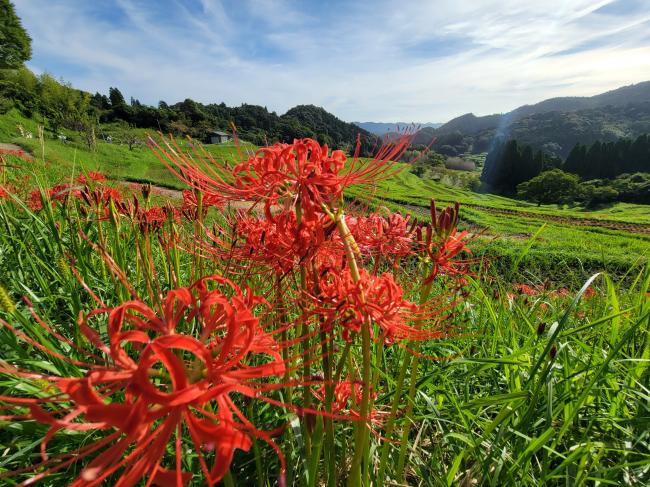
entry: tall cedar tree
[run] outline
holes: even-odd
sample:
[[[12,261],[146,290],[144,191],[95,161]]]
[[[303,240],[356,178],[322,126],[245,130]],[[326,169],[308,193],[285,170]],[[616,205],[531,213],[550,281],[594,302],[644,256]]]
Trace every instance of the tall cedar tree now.
[[[584,180],[597,179],[613,179],[622,174],[642,172],[650,172],[650,138],[644,134],[633,141],[629,139],[620,139],[615,142],[603,142],[597,141],[588,147],[582,144],[576,144],[572,150],[563,166],[563,170],[578,175]]]

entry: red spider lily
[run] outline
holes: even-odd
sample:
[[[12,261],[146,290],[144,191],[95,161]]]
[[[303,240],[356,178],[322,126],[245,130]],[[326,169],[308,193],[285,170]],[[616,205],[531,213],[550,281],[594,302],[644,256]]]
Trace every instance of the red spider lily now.
[[[80,193],[81,198],[88,204],[99,207],[107,203],[112,200],[118,204],[121,200],[121,195],[118,189],[106,186],[98,186],[91,190],[87,185]]]
[[[2,186],[0,186],[0,199],[9,199],[10,195],[10,193]]]
[[[347,268],[339,272],[328,271],[321,275],[319,283],[320,294],[317,299],[317,312],[326,318],[326,326],[332,326],[337,320],[343,329],[342,336],[347,341],[351,341],[354,333],[359,333],[363,324],[369,322],[377,326],[381,331],[381,338],[386,343],[404,340],[423,340],[441,337],[439,332],[419,329],[408,325],[408,321],[421,321],[426,318],[424,311],[414,303],[404,299],[404,291],[394,280],[392,274],[387,273],[377,276],[372,275],[364,269],[360,269],[360,278],[358,282],[354,280],[350,270]]]
[[[164,148],[152,140],[150,142],[158,158],[174,172],[177,177],[192,187],[205,192],[222,195],[227,199],[236,200],[263,201],[268,215],[273,206],[281,203],[286,206],[299,204],[302,213],[301,218],[311,219],[322,210],[321,205],[330,205],[340,200],[344,188],[354,185],[370,185],[395,173],[392,161],[397,159],[410,144],[412,137],[411,133],[385,143],[374,158],[366,162],[359,161],[360,140],[358,140],[354,157],[350,162],[342,151],[335,150],[330,153],[326,144],[322,146],[314,139],[299,139],[290,144],[278,144],[260,149],[251,157],[231,169],[218,164],[209,155],[197,151],[191,155],[186,154],[174,143],[166,143]]]
[[[433,269],[426,282],[430,282],[441,271],[449,275],[463,275],[466,271],[469,261],[455,260],[456,256],[462,252],[471,252],[466,246],[467,231],[464,231],[458,234],[454,228],[444,241],[440,242],[437,247],[429,246],[431,252],[428,256],[432,259]]]
[[[349,415],[351,419],[360,419],[359,413],[356,409],[362,400],[363,390],[363,383],[360,381],[341,381],[334,385],[333,390],[331,408],[333,413]],[[370,423],[376,427],[383,426],[385,414],[381,411],[375,409],[369,412]],[[317,389],[312,392],[316,399],[322,402],[326,401],[326,386],[322,385]],[[377,395],[371,388],[371,396],[372,400],[376,399]]]
[[[107,179],[103,173],[95,171],[91,171],[86,174],[81,174],[75,179],[79,184],[86,185],[89,181],[93,181],[97,183],[101,182],[105,182]]]
[[[21,149],[15,150],[17,149],[10,149],[0,148],[0,154],[5,155],[14,156],[24,160],[24,161],[28,162],[32,162],[33,158],[29,155],[23,150]]]
[[[198,203],[197,194],[193,191],[189,190],[185,190],[182,192],[183,202],[181,209],[182,213],[190,220],[196,220],[198,217]],[[216,194],[206,193],[201,193],[202,218],[206,215],[209,207],[221,208],[224,203],[224,198]]]
[[[60,184],[50,188],[45,191],[45,195],[51,202],[52,206],[54,206],[59,202],[65,202],[69,196],[77,197],[81,197],[81,191],[68,184]],[[29,208],[34,211],[41,210],[43,207],[43,202],[42,195],[40,190],[34,190],[30,192],[28,203]]]
[[[262,330],[252,308],[266,302],[249,291],[244,291],[226,279],[214,276],[199,281],[191,287],[172,290],[167,294],[158,313],[140,301],[130,301],[111,309],[99,309],[79,319],[80,332],[107,360],[94,353],[89,353],[57,334],[42,321],[43,330],[64,341],[93,363],[80,362],[47,349],[7,323],[2,323],[24,340],[49,354],[86,370],[82,376],[63,377],[20,371],[7,364],[0,364],[2,373],[33,381],[51,395],[35,397],[0,396],[0,402],[19,409],[29,408],[28,414],[16,414],[13,419],[31,419],[51,426],[41,445],[42,463],[34,465],[34,470],[45,469],[27,482],[33,482],[88,456],[98,454],[86,465],[72,486],[97,486],[109,477],[119,475],[116,486],[136,485],[144,477],[157,486],[187,485],[193,473],[182,471],[183,431],[188,431],[205,480],[211,487],[227,473],[236,448],[248,452],[255,437],[267,442],[277,451],[283,466],[283,457],[271,437],[273,432],[261,431],[248,421],[233,400],[232,395],[264,400],[264,393],[279,388],[271,382],[282,377],[285,371],[278,342]],[[60,430],[105,432],[104,437],[71,453],[48,458],[46,445]],[[101,315],[108,315],[108,344],[102,341],[99,333],[88,323]],[[175,462],[169,457],[168,444],[175,453]]]
[[[593,298],[596,294],[596,290],[592,287],[591,286],[587,288],[584,293],[584,297],[587,299],[589,299]]]
[[[333,389],[332,404],[332,410],[336,412],[340,412],[347,409],[351,398],[353,397],[353,402],[357,404],[361,403],[362,393],[362,385],[352,381],[343,381],[335,384]],[[321,387],[313,391],[314,396],[321,401],[325,401],[326,388],[324,384]]]
[[[391,213],[387,218],[375,213],[365,217],[350,217],[346,218],[347,225],[362,254],[401,257],[413,254],[413,234],[409,224],[410,216],[405,217],[398,213]]]
[[[467,268],[473,261],[465,259],[455,259],[462,252],[471,253],[466,245],[469,234],[465,231],[458,233],[456,227],[459,215],[459,206],[457,202],[453,208],[449,207],[437,215],[435,201],[431,199],[431,223],[424,228],[425,236],[422,235],[422,228],[416,228],[416,240],[421,253],[425,255],[431,262],[432,268],[429,276],[425,279],[424,284],[429,284],[441,273],[456,276],[461,276],[467,273]]]
[[[43,209],[43,199],[40,190],[34,190],[30,192],[29,198],[27,202],[29,208],[33,211],[37,211]]]
[[[566,297],[570,295],[570,291],[567,288],[563,287],[549,293],[551,298],[561,298]]]
[[[334,230],[334,224],[325,216],[298,224],[294,210],[286,210],[267,218],[261,218],[242,211],[237,212],[229,225],[232,231],[217,227],[207,235],[213,244],[204,246],[204,249],[214,255],[243,262],[254,262],[271,268],[280,273],[284,273],[300,262],[304,262],[318,251]]]
[[[513,288],[517,290],[521,295],[532,296],[536,296],[542,293],[543,289],[536,287],[531,286],[523,283],[513,283]]]
[[[168,214],[163,207],[153,207],[147,210],[140,210],[137,215],[138,224],[143,232],[156,231],[161,229],[168,218]]]

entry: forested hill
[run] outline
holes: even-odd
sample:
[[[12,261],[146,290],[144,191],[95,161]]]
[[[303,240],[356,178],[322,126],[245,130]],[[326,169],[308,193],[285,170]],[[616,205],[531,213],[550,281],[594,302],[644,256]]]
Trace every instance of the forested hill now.
[[[324,109],[313,105],[299,105],[293,108],[290,108],[280,119],[294,121],[299,125],[304,127],[308,127],[321,138],[321,141],[326,142],[332,146],[340,148],[351,148],[358,135],[363,134],[362,147],[364,153],[368,153],[374,147],[375,141],[375,136],[363,129],[352,123],[346,123]]]
[[[436,129],[424,128],[418,135],[415,143],[428,144],[434,137],[436,141],[434,148],[446,146],[442,152],[451,155],[455,153],[472,152],[476,153],[489,151],[496,137],[515,139],[552,154],[565,158],[576,143],[590,144],[597,140],[604,141],[614,141],[622,137],[633,138],[650,131],[650,81],[624,87],[591,97],[565,97],[549,99],[536,104],[522,106],[508,113],[483,116],[476,116],[470,113],[456,118]]]
[[[48,74],[36,75],[24,67],[10,70],[0,70],[0,115],[15,107],[29,117],[38,117],[46,122],[46,129],[56,134],[60,127],[91,133],[97,124],[115,123],[132,127],[158,130],[178,136],[190,136],[198,140],[207,140],[211,132],[220,131],[230,133],[234,124],[240,137],[259,146],[280,141],[289,143],[295,138],[311,137],[335,147],[352,148],[360,135],[362,144],[361,155],[368,155],[377,144],[377,136],[366,131],[351,123],[344,122],[322,108],[311,105],[296,106],[282,116],[261,106],[245,104],[232,108],[222,103],[203,104],[189,99],[171,105],[161,100],[156,107],[147,105],[132,97],[128,103],[119,88],[110,88],[108,94],[96,93],[92,95],[60,82]]]
[[[554,111],[565,112],[599,108],[610,106],[624,106],[630,104],[634,104],[650,102],[650,81],[640,83],[623,87],[590,97],[558,97],[545,100],[536,104],[522,106],[514,110],[508,114],[511,120],[515,121],[530,115],[540,113]]]
[[[160,127],[163,131],[178,134],[186,134],[200,140],[206,139],[210,132],[217,130],[231,133],[233,123],[241,138],[258,145],[263,145],[276,142],[290,142],[296,138],[310,137],[334,147],[351,148],[360,134],[362,142],[362,154],[366,154],[368,150],[376,145],[376,136],[350,123],[344,122],[322,108],[312,105],[298,105],[280,116],[264,107],[256,105],[243,104],[237,107],[230,107],[224,104],[204,104],[188,99],[170,106],[160,101],[158,108],[145,106],[133,99],[129,104],[123,103],[123,98],[115,94],[116,88],[112,88],[108,99],[104,96],[97,94],[92,97],[91,103],[99,112],[101,121],[123,120],[137,127],[154,128]]]

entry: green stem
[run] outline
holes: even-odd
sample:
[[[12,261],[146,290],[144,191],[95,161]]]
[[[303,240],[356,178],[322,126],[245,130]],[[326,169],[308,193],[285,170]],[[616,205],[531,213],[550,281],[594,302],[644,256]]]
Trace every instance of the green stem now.
[[[358,486],[362,485],[361,472],[361,467],[365,455],[369,432],[368,423],[370,400],[371,368],[371,350],[370,321],[366,320],[362,325],[361,329],[362,333],[362,398],[360,408],[360,417],[363,419],[359,421],[355,437],[355,448],[350,475],[347,483],[351,486]]]
[[[336,487],[336,450],[334,420],[330,417],[324,418],[325,428],[325,461],[327,465],[328,474],[327,479],[327,483],[328,487]],[[333,363],[331,357],[327,357],[327,361],[324,361],[326,387],[325,402],[326,411],[330,414],[332,413],[332,404],[334,393],[335,383],[332,382],[332,367]],[[332,335],[322,331],[323,338],[327,348],[324,347],[324,353],[333,349],[333,340]]]
[[[365,319],[361,327],[362,341],[362,398],[360,408],[360,415],[362,419],[356,427],[355,440],[355,447],[350,474],[348,481],[348,486],[361,486],[361,468],[366,452],[369,430],[367,420],[370,408],[371,368],[371,319]],[[343,243],[353,281],[357,284],[360,280],[360,275],[355,255],[356,244],[345,222],[343,214],[339,213],[336,217],[337,228]]]
[[[410,365],[411,355],[404,353],[404,356],[398,377],[385,432],[385,439],[390,440],[394,431],[396,420],[397,411],[401,403],[402,395],[407,371]],[[385,475],[387,464],[388,455],[391,445],[391,441],[385,441],[382,447],[379,468],[377,476],[377,480],[378,486],[383,486]]]
[[[313,437],[312,449],[311,456],[309,460],[308,471],[308,487],[316,487],[318,477],[317,473],[320,460],[323,442],[323,417],[317,416],[315,422],[315,427]]]
[[[398,483],[403,482],[403,474],[406,457],[406,452],[412,419],[411,417],[414,405],[418,376],[419,354],[421,343],[419,341],[413,346],[414,354],[412,358],[410,380],[409,389],[406,406],[405,417],[405,421],[401,437],[396,474],[396,480]],[[420,301],[421,305],[428,300],[432,286],[432,282],[421,288]],[[422,323],[419,320],[415,325],[416,329],[420,327]]]
[[[230,470],[229,469],[225,475],[224,474],[223,480],[225,487],[235,487],[235,483]]]

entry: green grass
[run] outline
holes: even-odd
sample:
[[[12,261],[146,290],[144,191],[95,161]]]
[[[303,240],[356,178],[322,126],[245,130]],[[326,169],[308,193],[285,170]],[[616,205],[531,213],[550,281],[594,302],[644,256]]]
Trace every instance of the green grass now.
[[[631,284],[623,286],[603,274],[588,281],[597,293],[589,298],[583,295],[587,286],[567,297],[510,295],[510,281],[492,273],[473,279],[456,295],[453,312],[444,324],[459,334],[423,346],[423,355],[453,360],[420,360],[411,414],[398,416],[397,431],[412,423],[404,448],[406,470],[402,481],[397,484],[400,444],[381,443],[381,428],[371,438],[370,455],[377,466],[381,447],[389,445],[385,476],[376,479],[374,467],[369,473],[376,485],[452,486],[456,485],[537,486],[647,485],[650,480],[650,266],[633,275]],[[203,259],[184,251],[176,264],[166,260],[166,239],[145,238],[126,216],[116,224],[107,219],[94,219],[71,204],[33,214],[16,204],[0,203],[0,281],[9,299],[0,299],[0,317],[34,338],[47,349],[84,360],[89,359],[46,334],[19,298],[27,295],[43,320],[69,339],[80,340],[75,318],[96,308],[84,285],[112,307],[131,297],[90,243],[102,242],[126,274],[128,282],[154,307],[155,298],[147,298],[153,277],[144,272],[153,264],[157,271],[155,282],[162,292],[175,287],[169,268],[177,266],[182,284],[194,281],[197,270],[223,273],[239,281],[245,276],[218,259]],[[254,423],[268,428],[293,420],[276,439],[290,466],[287,486],[319,485],[304,474],[307,447],[296,416],[255,402],[245,412]],[[40,459],[38,445],[47,428],[32,421],[0,421],[0,473],[31,466]],[[80,376],[84,371],[21,341],[5,327],[0,327],[0,352],[3,362],[44,373]],[[258,441],[254,450],[260,462],[255,462],[253,453],[237,453],[231,471],[235,485],[276,485],[278,462],[271,448]],[[376,408],[387,412],[394,397],[396,377],[406,354],[396,346],[373,350],[373,371],[378,377]],[[39,383],[6,371],[0,374],[0,395],[43,395]],[[59,433],[49,442],[49,452],[66,452],[95,440],[98,436],[83,432]],[[351,427],[343,421],[337,427],[336,472],[344,471],[350,456]],[[44,485],[67,485],[81,471],[78,465],[53,474]],[[407,290],[417,281],[415,271],[395,270]],[[269,279],[247,279],[258,293],[269,291]],[[184,456],[184,467],[199,472],[196,456],[190,450]],[[190,225],[177,227],[186,244],[196,238]],[[446,295],[450,282],[438,280],[433,295]],[[350,364],[360,362],[360,352],[355,346]],[[407,409],[406,393],[400,399],[400,413]],[[308,376],[319,368],[313,364]],[[81,278],[74,278],[72,265]]]
[[[53,134],[46,132],[45,143],[45,158],[55,166],[59,174],[68,176],[73,171],[101,171],[112,179],[146,182],[176,188],[184,187],[164,165],[160,163],[146,144],[136,145],[131,151],[126,144],[107,143],[98,138],[96,150],[91,152],[78,133],[67,130],[60,130],[69,138],[69,142],[65,144],[54,138]],[[0,117],[0,142],[14,143],[23,147],[40,159],[43,150],[38,139],[26,139],[19,136],[17,125],[21,123],[25,130],[30,131],[36,136],[39,124],[20,115],[15,109]],[[205,149],[216,159],[233,161],[237,156],[237,151],[233,142],[216,145],[206,145]],[[148,136],[159,137],[155,132],[141,129],[132,129],[141,141],[145,141]],[[243,142],[242,151],[255,149],[252,145]],[[188,148],[186,140],[178,140],[181,147]],[[102,130],[107,133],[112,133],[110,124]]]
[[[576,287],[595,272],[606,270],[614,275],[623,276],[633,266],[643,266],[650,258],[650,233],[638,233],[626,230],[625,225],[650,224],[650,206],[619,203],[608,209],[593,211],[549,205],[539,207],[534,204],[493,195],[479,194],[421,179],[404,170],[395,177],[382,183],[371,199],[378,199],[394,210],[406,211],[420,218],[427,218],[430,198],[434,198],[440,207],[457,201],[461,203],[461,227],[477,235],[473,253],[491,258],[497,271],[506,274],[517,256],[530,244],[529,239],[544,227],[523,259],[517,273],[511,278],[536,282],[552,281]],[[355,197],[365,197],[364,192],[351,192]],[[617,226],[622,228],[604,228],[600,225]]]

